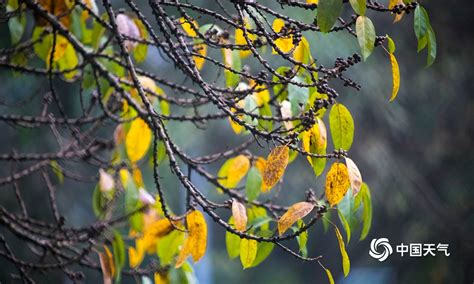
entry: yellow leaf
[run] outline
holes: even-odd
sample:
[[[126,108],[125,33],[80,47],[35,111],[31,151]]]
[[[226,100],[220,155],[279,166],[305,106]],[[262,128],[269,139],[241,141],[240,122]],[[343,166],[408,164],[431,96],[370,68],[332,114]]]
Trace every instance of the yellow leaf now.
[[[103,246],[104,250],[104,253],[98,252],[100,263],[101,268],[103,276],[103,283],[112,283],[112,279],[115,275],[115,268],[113,256],[111,252],[107,246]]]
[[[59,18],[60,22],[67,28],[69,28],[71,24],[71,9],[73,5],[71,5],[70,1],[66,0],[39,0],[38,3],[40,5],[49,13]],[[35,15],[36,20],[39,26],[44,26],[49,24],[46,19]]]
[[[263,173],[265,168],[266,162],[265,158],[261,157],[257,157],[257,158],[254,165],[260,173],[260,174],[263,178]],[[263,191],[264,192],[269,190],[268,185],[267,187],[263,181],[261,184],[261,191]]]
[[[221,169],[218,174],[220,179],[219,182],[222,186],[229,188],[233,188],[237,186],[241,179],[245,176],[248,171],[250,167],[250,162],[247,157],[243,155],[238,156],[228,160]]]
[[[176,263],[176,268],[180,267],[184,262],[187,256],[191,255],[194,261],[195,262],[199,261],[204,255],[206,250],[207,244],[207,226],[203,215],[199,210],[194,210],[187,215],[186,218],[188,233],[188,235],[181,250]]]
[[[234,220],[234,224],[237,231],[241,231],[242,232],[246,230],[247,224],[247,215],[245,206],[241,203],[237,201],[234,199],[232,203],[232,215]]]
[[[283,52],[286,53],[290,52],[294,47],[293,41],[293,37],[291,35],[289,36],[281,37],[275,40],[274,42],[277,47]],[[278,18],[276,19],[275,19],[272,25],[272,29],[277,33],[280,33],[285,25],[285,23],[282,19]],[[273,49],[272,53],[277,55],[277,50]]]
[[[288,164],[289,158],[289,148],[286,146],[278,146],[272,150],[267,159],[264,170],[262,175],[263,179],[263,182],[268,190],[274,186],[280,179],[283,175],[286,168]]]
[[[270,101],[270,93],[267,86],[263,84],[256,84],[254,80],[250,80],[250,82],[249,86],[253,88],[255,88],[255,90],[260,90],[255,92],[252,95],[258,107],[260,107]]]
[[[144,187],[144,184],[141,171],[138,167],[134,167],[132,170],[132,174],[134,182],[137,187]]]
[[[350,270],[350,261],[347,253],[345,247],[344,241],[340,232],[338,228],[336,227],[335,226],[335,230],[339,245],[340,250],[342,257],[343,271],[346,278]]]
[[[278,229],[280,237],[286,230],[287,230],[297,221],[301,219],[311,212],[313,210],[314,206],[314,205],[308,202],[299,202],[294,204],[284,213],[284,214],[278,221]]]
[[[391,101],[393,101],[397,96],[399,90],[400,84],[400,76],[398,63],[394,54],[390,53],[390,57],[392,72],[392,85],[393,83],[392,94],[390,100]]]
[[[329,269],[325,268],[326,273],[330,284],[334,284],[335,283],[333,278],[332,274]]]
[[[125,144],[127,155],[130,161],[134,163],[141,159],[146,153],[150,145],[152,133],[146,122],[142,118],[137,118],[132,121],[130,128],[126,136]]]
[[[327,145],[327,131],[324,123],[321,119],[317,117],[317,123],[308,130],[302,133],[303,134],[302,138],[302,142],[303,150],[310,153],[317,154],[323,151],[325,152]],[[307,159],[310,164],[313,165],[313,161],[312,157],[308,156],[307,155]],[[311,151],[311,146],[314,146],[314,151]]]
[[[53,62],[55,62],[62,58],[66,52],[68,45],[70,45],[69,41],[64,37],[60,35],[57,35],[56,40],[56,42],[54,50]],[[51,46],[50,51],[49,49],[46,61],[49,67],[49,63],[51,58],[51,54],[53,50],[53,46]]]
[[[168,280],[167,275],[161,274],[163,273],[155,272],[154,275],[154,284],[167,284],[168,282]]]
[[[362,185],[362,178],[359,170],[357,166],[350,158],[346,157],[345,159],[351,188],[353,192],[353,196],[357,195],[358,191],[359,192]]]
[[[257,248],[258,244],[256,240],[251,239],[247,239],[243,238],[245,239],[241,239],[240,246],[240,259],[244,269],[250,267],[254,261],[256,257],[257,253]]]
[[[395,5],[404,5],[404,4],[403,0],[389,0],[389,3],[388,8],[390,9],[394,8]],[[395,16],[394,22],[397,22],[401,20],[404,14],[404,12],[397,14]]]
[[[309,64],[310,57],[311,57],[309,44],[305,37],[302,37],[300,41],[294,51],[293,56],[294,60],[301,63],[308,64]]]
[[[128,251],[129,257],[129,264],[131,268],[135,268],[139,266],[142,262],[144,258],[145,254],[145,243],[143,239],[137,239],[135,243],[136,243],[135,248],[133,247],[129,247]]]
[[[179,22],[181,25],[181,26],[188,36],[192,37],[196,37],[197,35],[196,31],[199,27],[196,21],[192,21],[192,24],[187,20],[185,18],[181,18],[180,17]]]
[[[199,44],[195,44],[193,48],[194,48],[195,52],[202,56],[193,56],[193,59],[196,65],[197,70],[201,70],[205,62],[205,57],[207,53],[207,45],[203,43],[197,43]]]
[[[237,45],[248,46],[247,40],[245,38],[243,29],[236,28],[235,33],[235,42]],[[256,39],[256,35],[252,34],[248,31],[251,27],[249,20],[246,18],[244,19],[246,31],[247,29],[247,36],[250,41],[252,41]],[[251,54],[251,50],[240,50],[239,52],[241,58],[245,58],[249,56]]]
[[[347,191],[350,185],[347,168],[344,164],[336,162],[331,167],[327,174],[325,186],[325,193],[328,200],[331,206],[337,205],[343,198]]]
[[[306,3],[309,4],[318,4],[318,0],[307,0]]]

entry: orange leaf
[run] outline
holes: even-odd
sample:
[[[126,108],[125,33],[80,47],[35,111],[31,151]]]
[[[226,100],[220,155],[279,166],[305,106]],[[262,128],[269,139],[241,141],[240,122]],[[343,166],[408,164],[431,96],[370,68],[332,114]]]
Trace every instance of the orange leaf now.
[[[283,216],[279,219],[278,224],[278,228],[279,234],[280,236],[294,224],[295,222],[304,217],[308,214],[313,210],[314,206],[312,203],[306,202],[300,202],[293,204]]]

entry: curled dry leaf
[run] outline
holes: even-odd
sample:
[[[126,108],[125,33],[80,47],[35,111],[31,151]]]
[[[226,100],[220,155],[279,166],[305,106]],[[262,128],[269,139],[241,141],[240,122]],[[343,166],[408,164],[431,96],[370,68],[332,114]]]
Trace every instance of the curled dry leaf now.
[[[119,33],[123,35],[124,36],[135,39],[140,39],[140,33],[139,29],[133,19],[132,19],[128,16],[124,14],[118,14],[116,17],[116,21]],[[138,42],[126,39],[124,41],[124,45],[128,52],[132,51],[137,45],[137,43]]]
[[[357,195],[358,191],[359,192],[362,185],[362,179],[361,174],[357,166],[350,158],[346,157],[345,159],[351,188],[353,192],[353,196]]]
[[[278,228],[279,234],[280,236],[294,224],[295,222],[304,217],[308,214],[313,210],[314,206],[312,203],[306,202],[299,202],[292,205],[279,220],[278,223]]]
[[[236,230],[240,231],[242,232],[246,230],[247,224],[247,215],[245,206],[241,203],[237,201],[234,199],[232,203],[232,215],[234,219],[234,223]]]
[[[280,179],[283,175],[286,168],[288,164],[289,158],[289,148],[286,146],[279,146],[274,148],[271,152],[267,158],[262,176],[263,176],[263,181],[267,190],[271,189]]]
[[[115,185],[114,180],[112,176],[102,169],[99,169],[99,188],[101,191],[102,192],[108,192],[114,189]]]

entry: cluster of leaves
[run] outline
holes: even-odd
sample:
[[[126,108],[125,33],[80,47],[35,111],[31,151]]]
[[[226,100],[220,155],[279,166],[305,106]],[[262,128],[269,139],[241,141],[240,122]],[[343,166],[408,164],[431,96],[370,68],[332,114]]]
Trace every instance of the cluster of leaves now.
[[[436,40],[425,9],[415,2],[391,0],[386,7],[372,1],[349,0],[352,9],[346,8],[342,0],[326,0],[285,3],[314,16],[313,24],[293,19],[253,1],[234,1],[235,18],[204,8],[189,4],[156,1],[149,4],[158,23],[154,27],[132,1],[125,1],[131,11],[116,13],[108,0],[99,8],[95,0],[77,1],[23,1],[9,0],[7,7],[12,46],[1,64],[17,72],[34,73],[48,78],[51,91],[55,96],[53,77],[81,86],[81,98],[88,95],[92,101],[98,101],[98,109],[97,128],[110,128],[103,120],[115,123],[108,161],[98,164],[98,181],[92,196],[93,210],[102,229],[91,251],[97,252],[105,283],[119,282],[123,274],[141,275],[143,282],[193,283],[193,269],[187,258],[198,261],[206,254],[208,228],[205,215],[226,229],[225,242],[230,259],[239,257],[243,268],[256,267],[270,255],[275,246],[302,260],[318,262],[327,274],[330,282],[334,282],[331,272],[321,262],[321,257],[308,257],[309,228],[321,218],[325,229],[333,228],[338,242],[345,277],[350,271],[350,261],[345,247],[354,231],[360,227],[360,241],[366,237],[370,229],[372,217],[371,193],[356,164],[347,154],[353,143],[355,124],[349,109],[337,100],[338,92],[328,84],[332,80],[341,80],[345,86],[359,90],[359,86],[343,73],[361,60],[359,55],[336,59],[334,69],[317,66],[313,53],[311,33],[328,33],[345,30],[356,38],[365,62],[379,45],[390,58],[393,86],[390,101],[396,98],[401,83],[393,39],[387,36],[377,36],[368,11],[395,13],[395,21],[401,20],[403,15],[414,10],[414,27],[419,51],[428,48],[428,65],[432,64],[436,54]],[[189,121],[200,124],[219,119],[228,120],[228,129],[238,135],[251,137],[249,141],[223,152],[192,158],[179,149],[168,133],[167,121]],[[319,199],[311,188],[293,205],[276,205],[272,199],[283,186],[286,169],[296,158],[304,159],[316,178],[326,179]],[[190,87],[141,69],[140,63],[145,62],[151,47],[161,52],[192,81]],[[186,212],[174,214],[167,203],[158,168],[160,164],[168,164],[186,191]],[[187,166],[188,171],[201,175],[218,193],[215,201],[204,195],[181,169],[178,160]],[[63,180],[65,170],[55,160],[47,157],[49,164]],[[202,75],[218,69],[221,80],[207,82]],[[218,113],[199,114],[198,108],[205,105],[217,106]],[[145,183],[142,172],[147,167],[152,167],[153,177]],[[205,166],[220,163],[221,167],[215,175]],[[196,115],[181,115],[179,110],[193,107]],[[294,251],[282,242],[296,240],[298,251]],[[262,153],[247,149],[254,142],[262,146]],[[26,29],[29,19],[35,23],[31,32]],[[255,72],[249,68],[251,61],[259,66]],[[345,232],[345,241],[337,225],[339,221]],[[30,123],[40,123],[42,119],[33,117]],[[85,119],[92,117],[92,111],[85,111]],[[175,13],[166,12],[164,8],[175,8]],[[178,96],[183,93],[192,96],[186,99]],[[64,124],[83,123],[81,119]],[[153,259],[159,261],[159,267],[153,266]],[[71,121],[62,110],[64,121]],[[352,14],[347,22],[341,17]],[[23,117],[17,123],[26,123]],[[329,139],[333,148],[328,149]]]

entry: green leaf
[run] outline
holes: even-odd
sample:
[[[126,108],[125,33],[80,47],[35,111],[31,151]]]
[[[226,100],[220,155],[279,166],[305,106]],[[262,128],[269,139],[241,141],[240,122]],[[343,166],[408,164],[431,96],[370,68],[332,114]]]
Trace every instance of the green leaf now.
[[[247,197],[249,201],[250,202],[258,198],[259,195],[261,191],[262,183],[262,177],[259,170],[255,167],[252,167],[249,171],[247,176],[246,185],[246,191]]]
[[[368,17],[364,16],[359,16],[356,21],[356,32],[362,55],[364,60],[368,58],[372,52],[374,48],[375,40],[376,35],[374,26],[372,22]]]
[[[106,201],[103,196],[100,190],[98,185],[96,185],[96,186],[93,193],[92,203],[93,211],[96,217],[101,218],[103,217],[103,208],[105,204]]]
[[[254,261],[253,260],[252,267],[253,267],[257,266],[267,258],[271,253],[274,247],[274,243],[268,242],[259,242],[257,248],[257,254]],[[261,230],[263,231],[259,231],[256,235],[263,237],[271,237],[273,234],[273,232],[268,230]]]
[[[59,165],[56,160],[51,160],[50,163],[50,165],[60,184],[62,184],[64,181],[64,175]]]
[[[350,3],[355,12],[360,15],[365,15],[366,7],[366,0],[350,0]]]
[[[351,229],[349,224],[346,218],[341,212],[338,208],[338,214],[342,224],[343,224],[344,229],[346,233],[347,240],[347,244],[349,243],[351,235]]]
[[[143,62],[146,58],[148,49],[148,45],[143,43],[139,43],[135,48],[133,51],[133,55],[135,59],[138,63]],[[148,33],[146,28],[142,22],[142,21],[138,19],[134,19],[134,21],[140,32],[140,38],[143,39],[147,39],[148,37]]]
[[[273,87],[274,95],[277,96],[279,102],[286,100],[288,96],[288,92],[287,85],[283,84],[278,84],[279,81],[280,83],[280,79],[275,75],[273,75],[272,82],[275,83]],[[280,66],[276,71],[276,73],[282,76],[286,77],[290,75],[291,73],[291,68],[284,66]],[[289,73],[290,73],[290,74],[286,74]]]
[[[431,26],[428,29],[428,34],[427,32],[428,38],[428,46],[427,59],[427,63],[426,67],[427,67],[431,66],[434,62],[436,58],[437,51],[437,47],[436,38],[435,34]]]
[[[426,35],[423,37],[419,40],[418,39],[417,52],[419,52],[424,49],[427,45],[428,41],[428,35]]]
[[[240,254],[240,246],[241,238],[237,235],[230,232],[226,231],[226,246],[229,258],[233,259],[239,256]],[[231,216],[228,222],[229,224],[233,226],[233,217]]]
[[[228,62],[230,66],[227,67],[229,67],[236,71],[241,71],[241,64],[240,51],[238,50],[225,51],[225,49],[223,49],[223,55],[224,57],[229,56],[229,58],[224,58],[224,62],[226,62],[226,60],[230,60],[230,62]],[[225,68],[224,73],[225,77],[226,87],[236,87],[238,84],[240,80],[240,75],[237,74]]]
[[[254,206],[250,208],[249,208],[247,212],[248,218],[248,226],[251,226],[255,228],[259,227],[263,230],[268,230],[269,228],[269,221],[273,220],[270,217],[269,218],[265,209],[261,207]]]
[[[26,24],[26,16],[25,14],[21,14],[21,15],[13,17],[8,20],[8,25],[10,33],[11,41],[12,45],[14,45],[18,43],[21,39],[24,33],[25,28]],[[10,9],[8,9],[9,5],[6,9],[10,11]],[[12,9],[11,9],[12,12],[14,10]]]
[[[307,244],[308,236],[308,232],[307,230],[303,232],[297,237],[297,239],[299,248],[299,252],[301,253],[303,257],[307,257]],[[301,229],[305,225],[303,221],[301,219],[297,221],[298,228],[295,228],[295,232]]]
[[[425,36],[427,32],[430,25],[429,18],[426,10],[420,5],[418,5],[415,10],[414,13],[414,28],[415,34],[419,42],[424,36]]]
[[[113,254],[114,261],[116,272],[116,282],[119,283],[120,281],[121,275],[121,271],[123,268],[125,264],[126,259],[125,252],[125,245],[123,240],[122,237],[118,231],[114,230],[114,238],[112,242]]]
[[[352,145],[354,133],[354,122],[352,117],[348,109],[343,105],[337,102],[331,109],[329,116],[329,120],[330,130],[335,150],[336,149],[343,149],[348,151]]]
[[[335,226],[335,230],[338,241],[341,254],[342,258],[343,270],[345,278],[349,274],[350,268],[350,261],[348,255],[346,251],[345,245],[341,234],[338,228],[336,227]]]
[[[244,269],[251,267],[255,259],[257,254],[258,244],[256,240],[250,239],[245,239],[245,238],[240,240],[240,259]]]
[[[272,131],[273,129],[273,121],[271,120],[267,120],[261,119],[257,122],[259,122],[259,127],[261,130],[268,131]],[[272,111],[270,106],[268,103],[264,103],[259,109],[259,115],[261,116],[265,116],[272,117]]]
[[[183,243],[185,237],[183,232],[174,229],[171,233],[160,239],[157,243],[157,254],[160,260],[160,264],[165,265],[170,265],[174,258],[174,257],[178,252],[180,247]]]
[[[363,224],[360,239],[361,240],[365,239],[369,232],[371,227],[372,219],[372,204],[370,190],[366,183],[363,183],[360,191],[358,195],[359,196],[360,195],[362,199],[363,208],[362,217]]]
[[[129,214],[135,211],[140,208],[141,204],[138,198],[138,190],[134,183],[133,184],[133,179],[129,172],[125,173],[128,175],[127,182],[124,186],[125,192],[125,214]],[[143,224],[143,220],[142,215],[139,211],[129,217],[129,221],[132,228],[137,231],[140,232],[142,228]]]
[[[392,38],[387,35],[388,45],[388,51],[393,54],[394,53],[396,49],[395,44]]]
[[[322,218],[323,224],[323,228],[325,233],[326,233],[329,227],[330,224],[331,214],[332,216],[331,212],[333,211],[329,210],[324,214],[324,217]]]
[[[309,98],[309,93],[308,88],[299,86],[291,83],[288,86],[288,98],[291,103],[291,106],[293,115],[295,115],[299,114],[304,106],[306,105]],[[299,84],[305,84],[305,81],[300,77],[295,77],[290,81]]]
[[[343,0],[319,0],[318,4],[317,15],[317,23],[320,28],[321,32],[325,33],[329,32],[337,20],[342,10],[343,4]]]

